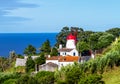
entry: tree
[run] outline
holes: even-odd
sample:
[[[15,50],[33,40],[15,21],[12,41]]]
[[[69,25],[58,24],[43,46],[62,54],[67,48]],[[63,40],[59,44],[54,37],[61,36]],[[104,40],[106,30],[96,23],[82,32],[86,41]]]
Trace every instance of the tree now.
[[[114,42],[114,36],[113,35],[108,33],[104,33],[103,35],[99,37],[98,42],[99,49],[100,48],[104,48],[111,44],[112,42],[113,40]]]
[[[10,63],[9,59],[2,57],[0,57],[0,72],[3,72],[10,67]]]
[[[83,41],[89,43],[89,39],[91,34],[93,34],[93,32],[91,31],[82,31],[82,30],[78,32],[78,38],[76,38],[80,41]]]
[[[11,62],[15,60],[17,56],[15,52],[16,51],[10,51],[10,55],[9,58]]]
[[[26,72],[33,71],[35,70],[35,62],[31,59],[33,58],[29,57],[26,62],[26,67],[25,65]]]
[[[24,54],[28,55],[32,55],[36,54],[36,48],[34,46],[30,45],[29,44],[27,48],[25,48],[24,53]]]
[[[42,45],[40,48],[40,51],[48,55],[49,53],[50,55],[51,49],[51,48],[49,40],[46,40]]]
[[[56,48],[52,48],[52,50],[50,54],[52,56],[58,56],[58,50]]]
[[[98,45],[98,39],[101,38],[99,37],[103,35],[103,32],[97,32],[92,34],[91,34],[89,39],[90,47],[93,51],[94,50],[100,49]]]
[[[120,28],[112,28],[108,30],[105,32],[112,34],[116,37],[118,37],[120,34]]]
[[[42,54],[41,52],[40,57],[39,57],[34,60],[35,62],[35,66],[37,72],[38,70],[39,65],[41,65],[45,63],[45,57],[43,52]]]
[[[86,50],[89,50],[90,49],[88,44],[85,42],[80,42],[80,40],[77,44],[77,49],[79,53],[79,56],[81,56],[81,53]]]
[[[77,67],[74,66],[70,68],[68,72],[67,70],[66,72],[65,76],[66,74],[65,80],[67,84],[78,84],[79,79],[83,76],[83,74],[80,69],[81,68]]]
[[[60,30],[60,34],[59,32],[58,35],[56,37],[57,44],[56,45],[58,48],[59,44],[61,44],[63,45],[64,48],[66,43],[66,39],[67,35],[71,32],[70,31],[69,27],[63,27],[61,31]]]
[[[60,30],[60,34],[59,32],[57,36],[56,35],[57,44],[56,42],[56,47],[58,47],[60,43],[61,44],[62,44],[64,48],[66,44],[66,39],[69,33],[77,32],[76,33],[79,41],[80,37],[80,32],[82,34],[84,32],[83,28],[75,27],[70,27],[72,28],[67,27],[63,27],[61,31]]]

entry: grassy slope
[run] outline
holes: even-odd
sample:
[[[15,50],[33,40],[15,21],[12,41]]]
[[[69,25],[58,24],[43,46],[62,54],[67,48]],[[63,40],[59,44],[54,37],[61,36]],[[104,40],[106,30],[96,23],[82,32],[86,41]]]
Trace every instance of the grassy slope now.
[[[105,84],[120,84],[120,66],[119,68],[115,68],[109,71],[104,73],[103,75],[103,79],[105,82]]]
[[[106,72],[104,72],[103,77],[104,82],[105,80],[105,84],[120,84],[120,67],[115,67],[115,68]],[[114,44],[117,44],[118,43],[117,40],[115,41],[110,45],[112,46],[107,47],[103,53],[104,54],[108,52],[113,48],[114,48]],[[120,36],[118,39],[120,40]]]

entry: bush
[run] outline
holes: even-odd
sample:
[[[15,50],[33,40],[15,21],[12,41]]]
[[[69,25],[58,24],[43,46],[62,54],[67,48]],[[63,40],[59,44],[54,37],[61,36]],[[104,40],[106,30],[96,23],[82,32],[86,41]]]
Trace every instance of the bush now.
[[[20,74],[18,73],[3,73],[1,74],[0,75],[0,84],[4,83],[6,80],[9,80],[9,81],[8,82],[12,81],[13,78],[14,79],[16,79],[20,77]],[[9,79],[11,79],[11,80],[10,81]]]
[[[26,74],[22,76],[18,79],[17,80],[16,84],[38,84],[36,79],[35,78],[30,76]]]
[[[40,71],[42,72],[38,72],[35,77],[38,81],[38,84],[54,84],[54,72],[44,71]]]
[[[35,70],[35,63],[30,56],[27,60],[25,68],[26,68],[26,72],[30,72]]]
[[[16,84],[16,79],[8,79],[10,80],[6,80],[3,84]]]
[[[102,80],[102,76],[95,74],[89,74],[91,75],[86,75],[86,76],[81,78],[78,84],[104,84],[104,82]]]

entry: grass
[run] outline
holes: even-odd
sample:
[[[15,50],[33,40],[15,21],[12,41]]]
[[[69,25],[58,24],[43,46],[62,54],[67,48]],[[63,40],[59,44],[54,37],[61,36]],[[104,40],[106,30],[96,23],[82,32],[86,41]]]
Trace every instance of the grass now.
[[[120,84],[120,67],[117,67],[107,72],[104,72],[103,75],[103,79],[105,82],[105,84]]]

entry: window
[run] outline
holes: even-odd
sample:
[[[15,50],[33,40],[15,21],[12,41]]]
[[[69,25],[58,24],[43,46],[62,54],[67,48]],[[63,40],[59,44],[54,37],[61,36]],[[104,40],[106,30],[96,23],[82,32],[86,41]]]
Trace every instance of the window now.
[[[60,56],[60,53],[58,53],[58,56]]]
[[[74,56],[77,54],[74,52],[73,55]]]
[[[65,54],[66,56],[66,51]]]

